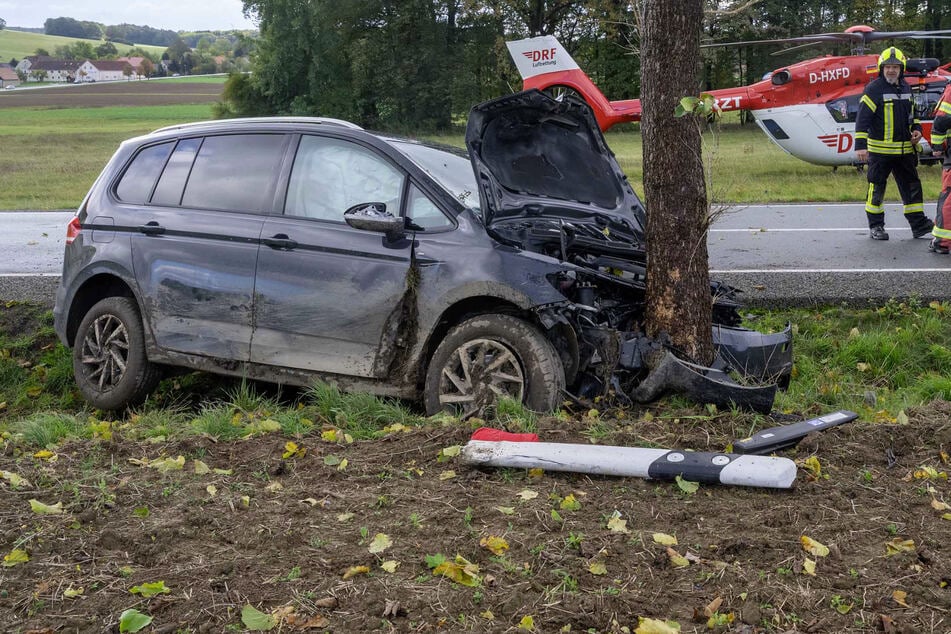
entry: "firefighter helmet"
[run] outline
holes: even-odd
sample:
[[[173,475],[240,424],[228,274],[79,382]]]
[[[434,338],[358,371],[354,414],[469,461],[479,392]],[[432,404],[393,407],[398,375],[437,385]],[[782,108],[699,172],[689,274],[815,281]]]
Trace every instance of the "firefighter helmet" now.
[[[889,47],[882,52],[878,60],[878,66],[880,71],[883,71],[883,66],[887,64],[892,65],[900,65],[903,72],[906,67],[906,57],[901,50],[895,47]]]

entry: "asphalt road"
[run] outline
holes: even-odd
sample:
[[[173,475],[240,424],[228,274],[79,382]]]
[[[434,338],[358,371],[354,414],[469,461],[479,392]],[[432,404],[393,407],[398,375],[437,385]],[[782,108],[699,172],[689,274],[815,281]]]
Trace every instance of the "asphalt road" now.
[[[709,235],[711,276],[744,290],[742,297],[748,305],[773,306],[806,306],[840,303],[859,305],[895,298],[917,297],[925,301],[951,298],[951,255],[936,255],[927,250],[929,239],[914,240],[898,205],[886,205],[886,227],[891,237],[887,243],[869,240],[862,204],[779,204],[736,206],[725,210],[716,218]],[[66,224],[74,212],[0,212],[0,243],[6,256],[0,260],[0,298],[51,302],[60,275]],[[930,215],[934,203],[925,204]]]

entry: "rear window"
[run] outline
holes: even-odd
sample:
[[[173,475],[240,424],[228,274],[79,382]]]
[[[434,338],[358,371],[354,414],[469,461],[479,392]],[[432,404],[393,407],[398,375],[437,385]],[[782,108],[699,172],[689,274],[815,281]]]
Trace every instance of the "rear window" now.
[[[116,188],[116,195],[121,201],[136,204],[141,204],[147,202],[158,177],[174,144],[170,142],[159,145],[148,147],[139,152],[126,170]]]
[[[171,156],[152,197],[151,202],[158,205],[178,206],[181,202],[183,191],[202,139],[185,139],[180,141]]]
[[[188,207],[254,212],[268,211],[272,204],[274,187],[280,167],[285,139],[285,135],[250,134],[209,137],[204,139],[188,178],[181,204]]]

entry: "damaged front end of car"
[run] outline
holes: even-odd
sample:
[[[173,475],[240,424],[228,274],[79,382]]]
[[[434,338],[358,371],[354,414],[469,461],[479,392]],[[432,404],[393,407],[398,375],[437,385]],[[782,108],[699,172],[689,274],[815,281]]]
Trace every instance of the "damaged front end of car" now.
[[[666,339],[648,337],[644,330],[646,266],[645,209],[608,147],[587,105],[576,100],[556,101],[537,91],[528,91],[480,104],[471,113],[465,138],[479,185],[483,219],[488,233],[500,243],[550,257],[561,264],[545,278],[567,301],[535,307],[534,312],[562,359],[569,393],[586,399],[611,392],[619,398],[649,402],[668,392],[680,392],[699,402],[769,413],[777,390],[788,386],[792,365],[791,327],[771,335],[739,327],[737,290],[718,283],[712,283],[714,363],[707,367],[682,357]]]

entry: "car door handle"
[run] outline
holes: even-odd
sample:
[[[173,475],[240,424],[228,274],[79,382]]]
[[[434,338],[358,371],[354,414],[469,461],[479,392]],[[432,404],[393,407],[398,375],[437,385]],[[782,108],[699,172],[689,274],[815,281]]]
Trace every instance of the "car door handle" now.
[[[289,236],[283,233],[279,233],[269,238],[262,239],[264,244],[274,249],[281,250],[291,250],[297,247],[298,243],[294,240],[290,239]]]
[[[166,231],[165,227],[161,226],[157,221],[151,221],[146,224],[139,227],[139,231],[144,234],[149,235],[158,235],[162,234]]]

